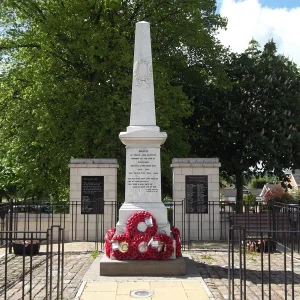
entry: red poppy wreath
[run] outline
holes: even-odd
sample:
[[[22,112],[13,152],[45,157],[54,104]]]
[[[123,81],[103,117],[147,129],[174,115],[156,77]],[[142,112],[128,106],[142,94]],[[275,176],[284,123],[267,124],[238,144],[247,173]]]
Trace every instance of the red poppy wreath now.
[[[173,226],[172,225],[171,230],[173,235],[176,242],[176,256],[177,258],[182,256],[181,251],[181,246],[180,233],[179,229]]]
[[[132,242],[130,238],[127,234],[118,234],[113,237],[111,241],[112,247],[112,256],[116,258],[118,260],[127,260],[131,258],[131,251],[132,245],[131,247]]]
[[[155,219],[152,215],[152,214],[146,211],[139,211],[135,213],[128,219],[126,226],[126,233],[132,237],[136,237],[134,236],[141,234],[145,235],[144,234],[152,236],[157,233],[157,224]]]
[[[105,237],[105,252],[107,257],[110,257],[111,251],[112,251],[111,240],[114,234],[115,234],[116,228],[114,227],[108,230],[107,231]]]
[[[134,258],[136,259],[143,260],[147,260],[152,258],[150,258],[149,249],[149,241],[151,240],[151,236],[148,234],[144,234],[142,235],[138,235],[133,239],[132,246],[136,255],[135,256]]]
[[[165,234],[158,234],[153,237],[153,238],[150,243],[149,252],[149,259],[160,260],[165,260],[169,259],[172,254],[174,250],[173,243],[173,241],[171,237]]]

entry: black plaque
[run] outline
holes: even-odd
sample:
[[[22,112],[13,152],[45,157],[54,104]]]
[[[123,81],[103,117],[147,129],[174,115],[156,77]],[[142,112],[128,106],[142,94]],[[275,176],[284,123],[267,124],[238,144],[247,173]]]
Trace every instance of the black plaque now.
[[[103,214],[104,212],[104,176],[82,176],[82,189],[81,210],[81,214]]]
[[[202,213],[203,214],[207,214],[208,212],[208,176],[206,175],[188,175],[185,177],[186,199],[186,213],[191,214],[195,213],[196,214]]]

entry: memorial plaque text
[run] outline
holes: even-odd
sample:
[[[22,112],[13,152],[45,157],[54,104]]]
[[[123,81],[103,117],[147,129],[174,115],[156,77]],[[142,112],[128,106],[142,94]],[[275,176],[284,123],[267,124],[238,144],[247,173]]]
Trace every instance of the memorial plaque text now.
[[[188,175],[185,177],[186,191],[186,213],[208,213],[208,176],[206,175]]]
[[[81,214],[103,214],[104,212],[104,176],[82,176],[82,189],[81,210]]]
[[[161,187],[160,180],[160,157],[158,148],[130,148],[126,150],[127,154],[126,171],[126,199],[129,199],[133,202],[137,201],[141,201],[142,198],[144,202],[150,202],[159,197]]]

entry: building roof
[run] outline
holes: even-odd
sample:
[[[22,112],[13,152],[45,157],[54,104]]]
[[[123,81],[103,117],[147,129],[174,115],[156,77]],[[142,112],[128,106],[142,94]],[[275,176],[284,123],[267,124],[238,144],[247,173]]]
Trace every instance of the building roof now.
[[[294,177],[295,181],[297,184],[297,186],[300,186],[300,169],[296,169],[298,170],[295,170],[295,173],[291,175]]]
[[[297,186],[300,186],[300,169],[297,169],[292,172],[291,170],[287,170],[283,172],[287,175],[289,175],[293,176],[294,179]]]

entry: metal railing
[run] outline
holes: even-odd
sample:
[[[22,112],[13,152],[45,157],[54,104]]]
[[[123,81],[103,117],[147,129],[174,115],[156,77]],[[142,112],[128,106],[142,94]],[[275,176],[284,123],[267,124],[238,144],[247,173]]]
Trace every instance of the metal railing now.
[[[101,243],[103,243],[106,231],[115,225],[117,221],[119,208],[121,204],[117,202],[104,201],[104,213],[97,209],[99,202],[90,201],[89,205],[93,207],[94,211],[87,211],[87,206],[79,201],[74,201],[70,203],[49,203],[13,202],[3,204],[3,217],[0,221],[0,237],[4,231],[32,231],[41,232],[46,230],[53,225],[59,226],[65,229],[66,239],[70,241],[90,241],[95,242],[96,251]]]
[[[194,211],[189,211],[189,205],[185,199],[174,202],[171,208],[172,212],[172,218],[169,220],[171,224],[179,229],[181,233],[181,242],[183,250],[191,250],[194,242],[207,241],[226,241],[228,237],[228,231],[230,227],[229,217],[233,210],[231,206],[225,207],[216,202],[210,201],[205,204],[200,202],[194,205]]]
[[[178,228],[181,233],[182,246],[184,250],[191,250],[193,242],[206,241],[227,241],[230,226],[240,226],[246,230],[259,232],[271,230],[276,231],[294,231],[300,230],[300,214],[298,205],[289,205],[277,203],[267,206],[260,204],[254,207],[244,206],[242,213],[236,213],[234,205],[210,201],[204,204],[201,202],[191,205],[184,198],[183,200],[169,203],[167,207],[170,224]],[[95,242],[95,250],[102,250],[106,231],[115,226],[118,221],[118,213],[122,203],[116,202],[104,201],[103,209],[98,208],[99,203],[90,201],[89,206],[79,201],[73,201],[70,203],[22,203],[12,202],[5,204],[0,207],[4,213],[0,214],[0,237],[3,231],[44,231],[52,225],[58,225],[65,229],[66,240],[71,241],[88,241]],[[296,244],[298,248],[300,253],[300,245]]]
[[[300,292],[300,272],[299,267],[300,259],[299,255],[296,255],[295,248],[296,243],[299,243],[300,231],[262,231],[258,233],[249,231],[240,227],[234,227],[230,229],[230,239],[228,245],[228,279],[229,299],[247,299],[251,289],[251,285],[255,284],[261,289],[256,291],[256,296],[260,299],[271,299],[275,298],[286,299],[296,299],[295,295]],[[277,265],[273,266],[273,259],[275,262],[275,255],[280,255],[281,259],[277,259]],[[255,260],[255,270],[249,266],[254,258]],[[279,287],[284,293],[277,294]]]
[[[64,230],[59,226],[52,226],[47,230],[42,232],[32,231],[3,231],[0,239],[2,246],[0,249],[2,255],[0,255],[0,298],[5,300],[10,298],[27,299],[32,299],[35,297],[47,299],[63,299],[64,256]]]

